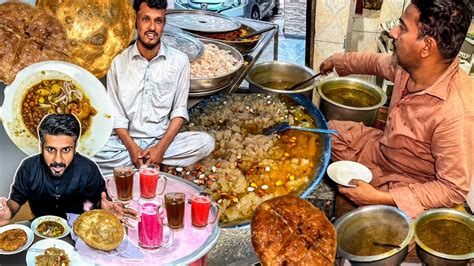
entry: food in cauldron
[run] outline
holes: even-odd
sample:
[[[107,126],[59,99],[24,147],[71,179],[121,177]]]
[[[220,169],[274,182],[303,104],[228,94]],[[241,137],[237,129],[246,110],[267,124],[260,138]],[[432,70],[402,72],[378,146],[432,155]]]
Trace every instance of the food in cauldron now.
[[[252,244],[263,265],[334,265],[336,250],[336,233],[334,227],[320,210],[307,201],[294,196],[287,195],[266,201],[258,206],[252,219],[251,228],[251,232]]]
[[[245,36],[251,33],[252,33],[249,27],[242,27],[238,29],[230,32],[218,33],[207,33],[203,32],[195,33],[204,37],[209,38],[222,40],[231,41],[237,41],[238,38]],[[252,41],[258,40],[260,38],[260,34],[255,36],[252,36],[249,38],[238,40],[243,42]]]
[[[55,113],[70,113],[75,115],[81,123],[81,128],[82,134],[87,131],[92,121],[92,118],[97,112],[91,104],[89,99],[81,89],[72,82],[58,79],[52,79],[50,80],[43,80],[28,89],[23,99],[21,107],[21,113],[23,121],[30,133],[37,138],[37,127],[43,117],[48,114]]]
[[[315,166],[321,157],[321,135],[308,132],[289,130],[279,134],[268,136],[262,134],[262,129],[287,120],[292,125],[308,127],[315,127],[315,122],[303,107],[293,102],[288,98],[279,96],[275,94],[233,94],[214,96],[203,104],[196,106],[190,113],[190,123],[186,129],[207,132],[215,138],[216,142],[215,150],[209,157],[190,167],[171,169],[169,172],[194,182],[210,193],[223,209],[220,220],[223,224],[243,222],[250,219],[256,206],[268,199],[278,196],[290,194],[299,195],[311,181]]]
[[[232,55],[230,51],[224,50],[219,48],[216,44],[209,43],[204,45],[205,49],[201,57],[195,60],[191,64],[191,79],[202,78],[210,78],[222,76],[228,74],[232,72],[237,68],[239,64],[239,60]]]

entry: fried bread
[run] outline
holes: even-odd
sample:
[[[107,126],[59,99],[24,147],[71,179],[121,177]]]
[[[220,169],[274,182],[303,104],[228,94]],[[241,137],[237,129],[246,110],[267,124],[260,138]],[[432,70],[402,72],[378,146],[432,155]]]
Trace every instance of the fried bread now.
[[[10,229],[0,234],[0,249],[4,250],[5,251],[15,251],[22,247],[27,241],[27,235],[25,231],[21,229]]]
[[[86,244],[93,248],[105,251],[109,251],[118,247],[124,238],[124,229],[118,218],[109,212],[104,210],[92,210],[84,213],[79,216],[74,223],[73,226],[74,233],[80,237]]]

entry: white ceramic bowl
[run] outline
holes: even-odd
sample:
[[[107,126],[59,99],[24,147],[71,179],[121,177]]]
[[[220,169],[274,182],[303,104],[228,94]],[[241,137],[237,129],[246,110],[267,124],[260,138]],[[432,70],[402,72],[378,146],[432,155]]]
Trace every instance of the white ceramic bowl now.
[[[31,228],[33,230],[34,234],[42,238],[62,238],[66,236],[70,233],[70,228],[66,220],[60,217],[51,215],[46,215],[48,216],[43,216],[39,217],[32,221]],[[37,230],[39,225],[43,222],[45,222],[46,221],[52,221],[56,222],[60,224],[64,227],[64,232],[60,236],[54,237],[50,237],[42,234]]]
[[[351,187],[355,186],[348,183],[352,179],[357,179],[367,182],[365,183],[370,183],[372,179],[372,173],[367,167],[362,164],[352,161],[338,161],[329,165],[327,172],[328,176],[335,182],[341,185]]]
[[[78,151],[87,156],[92,156],[100,150],[108,140],[113,128],[113,108],[110,100],[103,85],[99,80],[86,70],[76,65],[70,63],[59,61],[45,61],[30,65],[19,72],[18,73],[13,83],[5,88],[5,99],[0,111],[2,121],[5,129],[9,137],[18,148],[28,155],[39,153],[39,140],[29,132],[23,122],[21,114],[21,107],[22,101],[29,88],[45,79],[56,79],[67,80],[79,85],[90,100],[92,106],[96,109],[97,113],[93,118],[89,128],[81,138],[79,144]]]

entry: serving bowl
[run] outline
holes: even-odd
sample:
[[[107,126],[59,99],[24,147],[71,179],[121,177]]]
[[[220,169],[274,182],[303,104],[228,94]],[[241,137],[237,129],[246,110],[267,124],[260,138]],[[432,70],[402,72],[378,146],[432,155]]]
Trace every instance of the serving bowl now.
[[[33,64],[21,70],[17,75],[13,83],[5,88],[5,98],[0,112],[3,125],[7,134],[15,145],[21,150],[28,155],[39,153],[39,141],[37,137],[32,135],[27,128],[23,120],[21,112],[23,100],[29,89],[43,80],[59,79],[71,82],[81,88],[90,100],[90,104],[94,107],[97,112],[92,119],[88,129],[81,136],[77,150],[87,156],[93,156],[105,145],[112,131],[113,123],[113,110],[111,101],[106,92],[105,88],[101,82],[89,72],[81,67],[70,63],[59,61],[46,61]]]
[[[250,34],[256,31],[258,31],[249,26],[242,24],[240,28],[231,32],[219,33],[213,33],[197,31],[189,31],[189,34],[195,37],[200,38],[214,40],[227,44],[238,50],[241,54],[245,55],[250,54],[261,39],[260,35],[253,37],[249,39],[239,40],[235,40],[235,38],[230,38],[231,40],[227,37],[232,36],[241,37],[241,36]]]
[[[417,246],[416,251],[422,262],[428,265],[467,265],[470,260],[474,258],[474,216],[469,214],[452,209],[442,208],[438,209],[432,209],[424,212],[418,216],[414,223],[415,239]]]
[[[377,86],[364,80],[352,77],[339,77],[326,80],[317,87],[317,91],[321,98],[320,105],[320,109],[327,120],[345,120],[361,122],[369,126],[373,124],[376,118],[378,108],[384,105],[387,100],[387,96],[385,92]]]
[[[215,91],[216,89],[223,88],[229,84],[235,75],[243,65],[243,57],[241,53],[234,48],[228,45],[218,41],[206,39],[198,39],[204,44],[215,44],[219,49],[229,51],[231,55],[238,59],[238,62],[233,71],[220,76],[205,78],[191,78],[190,85],[190,93],[202,93],[211,91]]]
[[[338,256],[348,259],[352,265],[400,265],[408,253],[408,245],[413,236],[414,231],[411,223],[411,219],[403,212],[396,207],[381,205],[373,205],[359,208],[347,213],[338,219],[335,224],[337,235],[337,252]]]
[[[271,61],[256,64],[249,72],[246,79],[250,84],[250,91],[255,92],[265,92],[287,94],[303,94],[309,97],[312,97],[312,92],[317,82],[314,80],[308,81],[306,85],[300,89],[288,91],[288,90],[283,89],[295,84],[311,77],[315,74],[314,70],[308,67],[296,64],[277,61]]]

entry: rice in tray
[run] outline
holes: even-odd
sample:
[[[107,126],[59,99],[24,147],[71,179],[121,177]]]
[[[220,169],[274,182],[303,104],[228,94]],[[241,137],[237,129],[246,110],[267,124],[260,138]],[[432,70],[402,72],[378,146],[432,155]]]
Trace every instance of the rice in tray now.
[[[210,192],[223,209],[220,221],[226,223],[247,220],[251,217],[256,206],[263,201],[273,197],[289,194],[300,194],[312,180],[313,170],[321,156],[321,146],[319,134],[292,130],[269,136],[262,135],[262,129],[287,120],[290,125],[296,125],[308,127],[315,127],[315,122],[303,107],[282,99],[278,95],[256,94],[233,94],[213,96],[205,105],[200,105],[192,109],[190,116],[190,124],[183,130],[194,130],[208,132],[216,138],[216,146],[214,151],[209,157],[190,167],[182,168],[171,168],[169,172],[185,178],[194,182]]]

